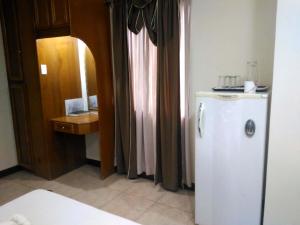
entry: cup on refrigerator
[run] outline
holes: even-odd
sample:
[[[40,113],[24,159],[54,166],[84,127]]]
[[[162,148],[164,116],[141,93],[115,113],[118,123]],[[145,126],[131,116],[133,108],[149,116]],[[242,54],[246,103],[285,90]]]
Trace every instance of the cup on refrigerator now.
[[[256,93],[256,87],[257,89],[255,82],[253,81],[245,81],[244,84],[244,93]]]

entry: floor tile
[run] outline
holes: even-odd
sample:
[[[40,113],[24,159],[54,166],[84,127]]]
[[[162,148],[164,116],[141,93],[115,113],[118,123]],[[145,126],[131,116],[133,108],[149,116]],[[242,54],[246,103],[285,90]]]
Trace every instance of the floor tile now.
[[[90,191],[81,191],[77,194],[71,197],[79,201],[90,205],[95,207],[99,208],[103,206],[121,194],[121,192],[107,188],[101,188]]]
[[[0,205],[4,204],[18,197],[31,191],[34,189],[23,185],[12,182],[7,182],[7,183],[0,185]]]
[[[158,203],[164,204],[168,206],[174,207],[181,210],[193,213],[194,211],[194,203],[195,205],[194,196],[194,192],[185,190],[181,190],[177,192],[165,192],[161,199],[159,199]]]
[[[193,212],[194,210],[194,196],[193,192],[185,191],[181,191],[174,193],[166,191],[159,185],[154,185],[154,182],[146,179],[129,180],[124,176],[115,174],[104,180],[100,180],[99,168],[87,165],[82,167],[51,181],[38,177],[26,171],[20,171],[4,178],[0,178],[0,205],[4,204],[26,193],[36,189],[46,189],[71,198],[111,213],[133,220],[137,221],[142,224],[149,225],[194,225],[194,220]]]
[[[37,189],[42,188],[50,181],[44,179],[36,176],[26,171],[20,171],[18,172],[13,174],[4,178],[4,179],[20,184]]]
[[[44,187],[43,189],[49,190],[55,192],[55,193],[63,195],[68,197],[72,197],[77,194],[80,193],[80,189],[74,187],[59,183],[60,182],[52,182],[52,183]]]
[[[132,183],[133,185],[125,192],[128,194],[135,195],[139,197],[143,197],[146,199],[153,201],[158,201],[163,195],[166,191],[162,189],[160,185],[155,185],[154,182],[144,179],[136,179],[138,180],[133,180]]]
[[[132,181],[128,179],[123,175],[114,174],[104,180],[103,183],[105,186],[115,190],[122,191],[120,192],[126,191],[132,187],[134,185]]]
[[[158,203],[155,203],[151,208],[147,210],[147,212],[142,215],[137,221],[137,222],[142,224],[145,225],[190,225],[192,218],[193,217],[191,213],[189,213],[179,210],[175,208],[162,205]]]
[[[139,218],[142,214],[154,204],[154,202],[143,198],[131,195],[125,194],[121,194],[120,196],[102,207],[100,208],[103,210],[120,216],[131,220],[135,220]]]

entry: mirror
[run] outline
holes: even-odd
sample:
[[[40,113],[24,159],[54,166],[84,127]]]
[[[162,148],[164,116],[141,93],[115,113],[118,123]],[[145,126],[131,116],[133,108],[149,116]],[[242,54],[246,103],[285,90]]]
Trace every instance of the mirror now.
[[[92,54],[92,53],[88,47],[86,47],[85,52],[86,74],[87,84],[87,93],[89,100],[89,109],[92,110],[98,110],[98,106],[97,91],[98,93],[96,74],[96,68],[94,58]]]
[[[95,61],[91,51],[85,43],[79,39],[68,36],[60,37],[40,39],[37,40],[37,48],[40,73],[40,80],[42,92],[45,95],[43,99],[48,99],[52,102],[55,98],[55,104],[58,104],[56,108],[60,107],[60,111],[67,115],[80,112],[84,112],[98,109],[97,94],[98,92],[97,85]]]

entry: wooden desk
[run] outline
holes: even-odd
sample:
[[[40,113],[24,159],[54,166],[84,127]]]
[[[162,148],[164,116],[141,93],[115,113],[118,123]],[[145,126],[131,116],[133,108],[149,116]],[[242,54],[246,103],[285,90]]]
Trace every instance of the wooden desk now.
[[[86,114],[77,116],[67,116],[51,119],[51,121],[53,125],[53,129],[54,131],[66,133],[78,135],[84,135],[92,133],[99,131],[99,121],[98,114],[92,113],[88,113],[90,114]]]

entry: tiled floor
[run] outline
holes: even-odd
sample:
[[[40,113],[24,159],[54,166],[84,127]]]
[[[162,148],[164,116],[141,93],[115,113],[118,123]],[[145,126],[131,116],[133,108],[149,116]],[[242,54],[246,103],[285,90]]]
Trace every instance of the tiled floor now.
[[[103,210],[135,221],[145,225],[190,225],[194,224],[194,193],[190,191],[186,191],[182,190],[176,193],[169,192],[162,189],[159,185],[155,186],[151,181],[143,179],[129,180],[123,176],[117,175],[113,175],[105,180],[101,180],[97,177],[99,173],[98,168],[86,165],[63,176],[53,181],[48,181],[24,171],[19,172],[4,178],[0,178],[0,205],[5,203],[32,190],[40,188],[50,190],[63,195],[77,200]]]

